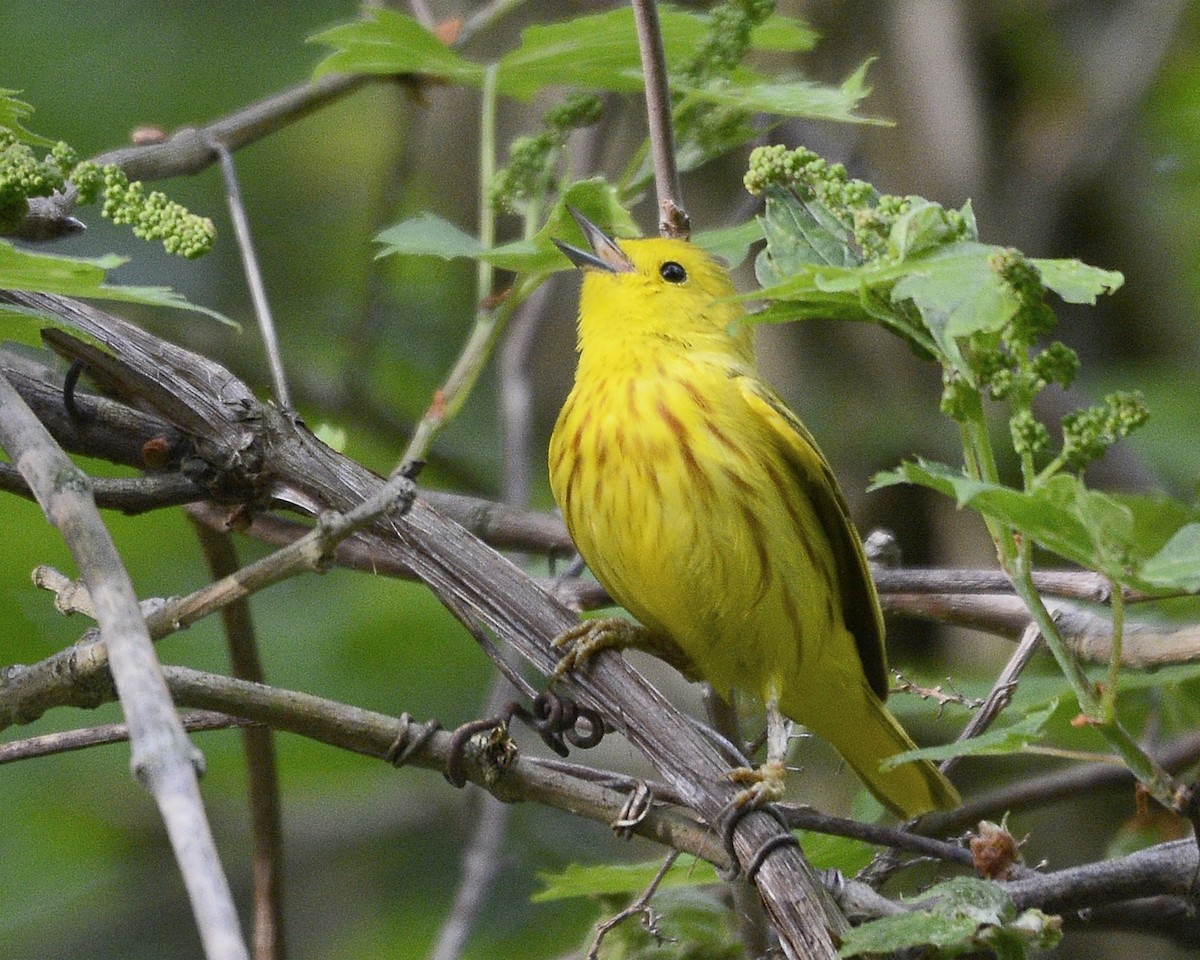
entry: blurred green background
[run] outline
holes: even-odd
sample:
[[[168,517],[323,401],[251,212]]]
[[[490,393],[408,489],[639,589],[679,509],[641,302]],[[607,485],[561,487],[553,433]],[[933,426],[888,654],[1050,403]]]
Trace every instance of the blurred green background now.
[[[1075,256],[1125,273],[1126,287],[1093,310],[1064,310],[1062,336],[1085,360],[1075,403],[1118,387],[1141,387],[1153,406],[1151,425],[1092,472],[1099,484],[1193,499],[1200,461],[1195,310],[1200,170],[1200,57],[1193,3],[918,2],[783,2],[779,10],[809,18],[824,39],[797,67],[830,84],[875,55],[864,113],[897,121],[894,126],[787,123],[771,139],[814,148],[892,193],[919,193],[951,206],[972,198],[984,238],[1045,257]],[[477,201],[477,105],[474,93],[435,87],[420,95],[378,82],[235,157],[298,405],[309,423],[345,427],[348,453],[385,473],[469,329],[474,282],[470,267],[425,260],[373,262],[373,234],[405,216],[429,208],[470,231]],[[352,2],[5,1],[0,7],[0,87],[16,88],[37,110],[29,126],[91,154],[122,145],[136,126],[201,124],[305,79],[324,53],[304,38],[357,12]],[[128,776],[128,748],[117,746],[0,768],[1,956],[104,959],[201,955],[151,800]],[[424,771],[404,771],[281,737],[291,955],[298,958],[424,958],[452,900],[460,850],[477,802]],[[895,528],[910,563],[987,565],[990,549],[978,524],[917,493],[863,494],[869,475],[914,452],[950,460],[957,444],[952,425],[937,414],[938,376],[879,331],[819,323],[763,332],[763,365],[823,443],[862,525]],[[458,722],[478,715],[490,673],[483,655],[421,587],[337,572],[284,584],[253,600],[269,680],[374,709]],[[268,383],[216,170],[165,185],[169,195],[218,222],[218,250],[198,263],[179,262],[88,215],[87,234],[55,246],[55,252],[132,256],[114,280],[168,285],[247,324],[240,335],[196,315],[118,311],[224,363],[265,395]],[[516,808],[501,876],[466,956],[553,957],[579,942],[597,907],[577,901],[530,905],[536,871],[627,855],[604,829],[541,809]],[[438,446],[430,481],[493,497],[503,489],[506,460],[529,463],[535,506],[548,507],[544,444],[572,372],[574,279],[556,278],[529,367],[534,391],[531,450],[505,450],[492,372]],[[72,641],[86,624],[61,619],[28,579],[39,562],[72,571],[65,550],[30,503],[4,499],[5,550],[0,551],[0,663],[35,661]],[[110,519],[141,596],[187,593],[207,578],[187,522],[175,511],[148,517]],[[240,745],[233,733],[200,736],[208,764],[204,787],[227,866],[242,895],[249,879]],[[1112,797],[1080,801],[1040,821],[1026,856],[1060,866],[1094,856],[1130,809]],[[1005,643],[895,624],[891,636],[898,665],[920,658],[930,675],[985,680],[1008,653]],[[693,222],[707,229],[747,216],[742,155],[709,166],[684,181]],[[478,58],[511,45],[523,24],[598,7],[597,3],[528,2],[470,50]],[[226,657],[215,625],[203,624],[162,644],[163,659],[223,671]],[[1175,956],[1156,940],[1080,933],[1058,955],[1068,957]],[[602,168],[618,170],[636,144],[638,104],[628,103],[594,154]],[[59,711],[9,738],[117,719],[110,707],[85,716]],[[504,104],[501,141],[528,127],[544,105]],[[437,15],[470,14],[480,3],[430,1]],[[631,751],[616,745],[603,762],[632,763]],[[655,215],[646,202],[635,213],[649,230]],[[246,560],[262,548],[239,544]]]

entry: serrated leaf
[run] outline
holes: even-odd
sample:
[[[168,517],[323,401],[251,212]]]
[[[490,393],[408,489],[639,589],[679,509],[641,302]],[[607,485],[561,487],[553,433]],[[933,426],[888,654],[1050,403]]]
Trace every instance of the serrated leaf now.
[[[767,241],[766,256],[758,279],[765,288],[763,294],[773,298],[779,296],[780,285],[809,276],[808,267],[857,267],[862,259],[852,250],[850,225],[842,222],[824,206],[816,201],[803,202],[795,193],[779,185],[767,187],[765,212],[760,218],[763,234]]]
[[[839,956],[851,957],[864,953],[889,954],[901,949],[926,944],[947,948],[966,948],[973,944],[978,932],[1008,927],[1015,921],[1020,922],[1011,899],[997,884],[970,877],[959,877],[936,885],[927,891],[919,907],[905,913],[869,921],[845,933]]]
[[[887,955],[904,948],[928,944],[935,946],[950,946],[968,941],[976,929],[976,924],[968,918],[943,917],[927,911],[917,910],[869,921],[844,933],[839,956],[845,958],[855,957],[861,954],[876,954]]]
[[[938,346],[964,376],[969,376],[969,368],[961,356],[957,339],[977,333],[1001,330],[1021,305],[1012,289],[989,267],[989,259],[997,248],[972,241],[958,241],[920,259],[907,261],[908,270],[890,291],[893,302],[908,300],[915,305]]]
[[[914,198],[905,212],[898,217],[889,232],[888,249],[890,257],[901,261],[930,253],[957,240],[960,229],[952,223],[944,206],[919,198]]]
[[[316,77],[333,72],[384,74],[416,73],[433,76],[478,87],[483,84],[484,68],[461,57],[414,19],[396,11],[377,7],[368,10],[366,18],[333,27],[309,38],[309,42],[317,43],[334,48],[335,52],[319,63],[314,72]]]
[[[1112,293],[1124,283],[1124,277],[1120,272],[1091,266],[1074,259],[1031,259],[1031,263],[1036,267],[1044,284],[1066,302],[1094,305],[1098,296]]]
[[[881,770],[888,771],[906,762],[923,759],[937,761],[960,756],[1005,755],[1021,752],[1026,744],[1038,741],[1044,737],[1044,728],[1057,708],[1059,702],[1055,698],[1043,709],[1031,712],[1015,723],[1003,728],[990,730],[969,740],[937,746],[910,750],[887,758],[879,764]]]
[[[432,213],[425,212],[379,232],[375,240],[384,247],[376,254],[376,258],[394,254],[418,256],[433,256],[448,260],[461,257],[474,258],[483,254],[486,250],[477,238],[467,233],[448,221]]]
[[[661,860],[629,864],[569,865],[557,873],[539,872],[537,876],[543,887],[531,896],[532,902],[544,902],[579,897],[641,893],[651,882],[663,864]],[[715,869],[711,864],[690,856],[680,856],[668,871],[660,884],[659,889],[706,885],[720,882]]]
[[[14,96],[20,91],[0,88],[0,126],[9,129],[20,140],[28,144],[45,147],[53,146],[54,141],[40,136],[27,129],[23,124],[24,120],[33,114],[33,107]]]
[[[680,83],[673,84],[673,88],[693,98],[750,113],[763,113],[778,116],[833,120],[858,123],[887,124],[884,120],[859,115],[854,112],[863,98],[870,92],[865,83],[865,72],[871,61],[867,61],[837,88],[802,78],[786,80],[779,77],[760,80],[750,75],[740,82],[722,81],[701,86],[691,86]]]
[[[587,245],[577,225],[567,210],[568,205],[582,211],[585,216],[620,236],[635,235],[638,229],[618,200],[615,188],[599,177],[571,184],[563,193],[542,227],[533,237],[486,249],[477,238],[437,215],[426,212],[381,231],[374,239],[384,245],[376,257],[392,255],[432,256],[447,260],[459,258],[481,259],[502,269],[525,273],[546,273],[567,269],[571,266],[553,244],[552,238],[563,239],[573,243]]]
[[[643,86],[641,62],[632,8],[622,7],[611,11],[549,24],[528,27],[522,33],[519,47],[501,57],[497,65],[497,88],[500,93],[522,100],[528,100],[546,86],[561,85],[624,93],[640,91]],[[708,30],[708,18],[665,7],[660,9],[659,16],[669,75],[689,55]]]
[[[130,302],[188,310],[203,313],[229,325],[238,326],[235,322],[214,310],[188,302],[183,296],[167,287],[109,285],[105,283],[107,272],[127,262],[124,258],[114,255],[92,258],[76,258],[33,253],[19,249],[0,239],[0,289],[47,293],[91,299]]]
[[[1200,523],[1188,523],[1179,529],[1161,549],[1142,564],[1140,572],[1141,579],[1157,589],[1166,590],[1200,591]]]
[[[940,464],[919,461],[902,464],[897,470],[880,473],[873,480],[872,489],[903,482],[915,483],[954,497],[960,506],[972,508],[1030,537],[1045,548],[1074,563],[1104,573],[1118,583],[1137,585],[1141,582],[1126,565],[1130,533],[1123,525],[1113,523],[1119,505],[1109,497],[1086,490],[1076,478],[1065,475],[1056,476],[1041,489],[1029,492],[972,479],[953,468]]]

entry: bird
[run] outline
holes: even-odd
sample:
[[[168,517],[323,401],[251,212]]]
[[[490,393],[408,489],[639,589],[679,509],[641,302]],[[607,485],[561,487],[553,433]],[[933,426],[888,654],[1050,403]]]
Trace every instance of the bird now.
[[[757,370],[753,331],[725,266],[686,239],[613,239],[575,208],[570,209],[591,250],[554,240],[560,250],[581,272],[575,380],[550,436],[548,464],[551,489],[575,546],[596,578],[639,624],[620,617],[586,620],[556,641],[565,651],[557,673],[575,669],[602,647],[637,647],[651,652],[729,700],[735,688],[762,700],[767,712],[767,760],[758,767],[735,770],[733,778],[748,785],[737,801],[760,805],[782,796],[790,718],[830,743],[886,809],[905,819],[961,803],[954,786],[927,760],[904,762],[883,772],[879,763],[916,745],[884,705],[888,690],[883,617],[864,551],[835,477],[809,432]]]

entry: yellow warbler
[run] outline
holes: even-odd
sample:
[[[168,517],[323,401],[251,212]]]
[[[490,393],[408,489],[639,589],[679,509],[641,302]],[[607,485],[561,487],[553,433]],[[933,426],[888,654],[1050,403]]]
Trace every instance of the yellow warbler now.
[[[735,687],[763,698],[768,710],[769,754],[764,776],[774,781],[760,799],[779,795],[786,738],[780,713],[812,729],[836,748],[881,802],[903,817],[960,803],[954,787],[928,762],[910,762],[881,773],[880,760],[915,746],[883,704],[887,688],[882,616],[861,544],[836,481],[811,436],[756,370],[752,328],[739,305],[723,299],[735,293],[726,269],[688,242],[660,239],[614,241],[576,212],[594,252],[558,245],[584,273],[578,323],[578,364],[575,383],[555,426],[549,452],[551,486],[575,544],[598,580],[643,626],[643,631],[617,630],[597,643],[644,646],[727,697]]]

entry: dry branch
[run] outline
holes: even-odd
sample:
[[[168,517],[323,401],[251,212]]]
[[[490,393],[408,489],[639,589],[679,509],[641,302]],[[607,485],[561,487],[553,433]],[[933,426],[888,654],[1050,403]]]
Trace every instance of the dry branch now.
[[[64,298],[6,292],[2,298],[58,316],[104,346],[96,349],[52,329],[45,334],[56,350],[87,363],[90,374],[124,402],[167,418],[186,436],[180,454],[193,461],[197,474],[219,491],[241,490],[250,512],[284,504],[317,514],[349,512],[376,495],[383,485],[379,478],[320,443],[298,419],[255,401],[247,387],[214,362],[163,342],[116,318]],[[559,658],[549,641],[576,623],[575,614],[537,586],[528,576],[418,497],[404,516],[383,516],[363,533],[391,551],[397,564],[408,567],[453,609],[465,608],[505,645],[511,647],[544,674],[551,673]],[[731,767],[718,748],[618,656],[601,654],[581,673],[562,682],[562,693],[600,711],[611,729],[621,732],[664,775],[686,804],[710,824],[720,822],[738,790],[724,775]],[[829,931],[836,935],[846,923],[797,849],[785,846],[769,856],[758,874],[758,889],[786,950],[795,957],[833,957]],[[222,586],[187,615],[197,616],[256,586],[312,568],[321,556],[311,552],[289,555],[267,573],[256,563],[253,584],[246,578]],[[740,858],[747,863],[764,844],[785,835],[783,827],[767,814],[751,814],[740,822],[733,842]],[[29,682],[15,704],[0,695],[0,714],[23,717],[38,710],[36,682]],[[181,621],[166,612],[161,630]]]

